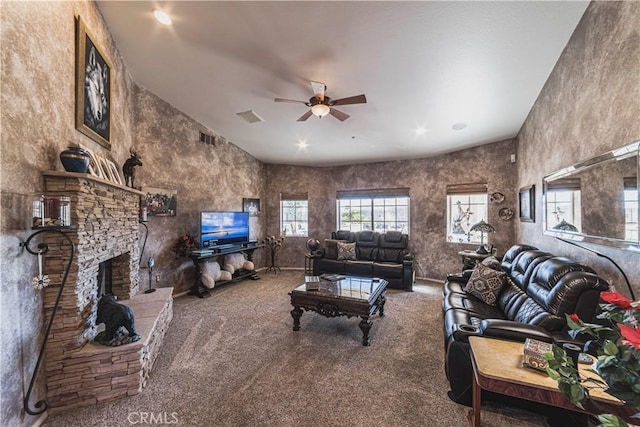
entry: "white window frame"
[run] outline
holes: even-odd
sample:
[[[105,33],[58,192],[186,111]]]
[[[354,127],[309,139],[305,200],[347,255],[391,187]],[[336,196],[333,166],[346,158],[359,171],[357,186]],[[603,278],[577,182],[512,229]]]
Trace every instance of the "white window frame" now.
[[[293,194],[281,193],[280,198],[280,230],[282,235],[289,237],[309,237],[309,232],[308,196],[306,193],[302,194]],[[291,208],[293,211],[291,216]]]
[[[408,187],[399,189],[385,189],[338,191],[336,198],[336,229],[341,230],[358,231],[367,230],[379,232],[398,231],[408,236],[411,224],[410,217],[410,199]],[[357,220],[342,220],[345,212],[356,212],[362,216]]]
[[[488,223],[488,195],[486,183],[473,183],[465,184],[451,185],[447,186],[446,209],[447,213],[446,224],[446,240],[449,243],[460,244],[478,244],[482,241],[480,232],[471,232],[470,229],[473,225],[483,220]],[[488,240],[487,236],[483,236],[485,245]],[[454,231],[462,229],[462,233]]]

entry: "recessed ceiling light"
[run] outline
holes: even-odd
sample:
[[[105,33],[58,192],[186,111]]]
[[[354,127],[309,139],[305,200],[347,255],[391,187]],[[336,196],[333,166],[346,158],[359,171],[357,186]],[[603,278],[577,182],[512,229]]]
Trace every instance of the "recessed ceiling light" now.
[[[452,127],[453,130],[461,130],[466,128],[468,124],[459,122],[453,124]]]
[[[299,140],[299,142],[297,144],[300,149],[305,149],[309,146],[308,145],[306,141],[307,140]]]
[[[168,25],[167,26],[172,24],[172,21],[170,17],[166,12],[159,10],[155,9],[153,13],[158,22],[159,22],[164,25]]]
[[[415,130],[415,132],[416,136],[420,136],[425,134],[427,131],[427,129],[423,126],[418,126]]]

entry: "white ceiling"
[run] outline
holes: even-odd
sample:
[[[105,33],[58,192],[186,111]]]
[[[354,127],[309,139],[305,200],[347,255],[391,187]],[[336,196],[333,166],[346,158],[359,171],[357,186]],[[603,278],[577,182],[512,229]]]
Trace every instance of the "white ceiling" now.
[[[98,1],[99,8],[135,81],[263,162],[323,166],[426,157],[514,137],[518,132],[589,1],[451,2],[334,2],[330,1],[276,2]],[[330,115],[322,119],[312,116],[305,123],[296,121],[309,108],[300,103],[274,103],[275,97],[306,101],[313,95],[309,80],[325,82],[328,96],[335,99],[364,93],[369,103],[337,107],[352,117],[342,123]],[[174,21],[171,27],[161,25],[152,17],[154,8],[168,12]],[[265,122],[249,124],[235,113],[253,109]],[[468,125],[462,130],[451,129],[456,122]],[[428,130],[421,136],[415,134],[419,125]],[[296,144],[303,140],[309,145],[303,149]]]

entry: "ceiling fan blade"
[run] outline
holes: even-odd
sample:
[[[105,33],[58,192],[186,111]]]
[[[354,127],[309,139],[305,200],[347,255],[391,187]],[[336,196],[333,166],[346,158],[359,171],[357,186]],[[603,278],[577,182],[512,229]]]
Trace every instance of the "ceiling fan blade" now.
[[[308,102],[304,101],[294,100],[279,98],[275,98],[274,101],[277,102],[282,102],[299,103],[308,104]]]
[[[356,104],[365,103],[367,102],[366,98],[364,94],[360,95],[338,99],[332,101],[330,105],[343,105]]]
[[[343,121],[349,118],[351,116],[343,112],[333,108],[331,108],[329,112],[329,114],[330,114],[336,118],[341,121]]]
[[[300,122],[302,121],[306,121],[312,114],[312,111],[310,110],[307,111],[307,112],[298,119],[296,120]]]
[[[325,83],[310,81],[315,96],[321,101],[325,100],[324,99],[326,87]]]

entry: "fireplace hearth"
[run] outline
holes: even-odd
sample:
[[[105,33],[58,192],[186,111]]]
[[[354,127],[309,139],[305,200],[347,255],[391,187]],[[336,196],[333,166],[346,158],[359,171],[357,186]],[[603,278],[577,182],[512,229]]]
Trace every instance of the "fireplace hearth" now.
[[[167,327],[172,317],[172,288],[162,288],[150,296],[139,292],[139,262],[140,250],[138,212],[142,192],[84,174],[64,172],[44,172],[45,191],[50,194],[59,194],[71,197],[71,220],[76,228],[64,231],[76,246],[76,254],[52,325],[45,356],[47,399],[53,411],[74,406],[92,405],[98,402],[136,394],[142,389],[159,350]],[[119,302],[129,306],[134,312],[137,332],[143,337],[140,341],[115,347],[104,346],[92,341],[105,325],[96,325],[98,299],[106,292],[115,295]],[[44,305],[46,318],[50,317],[59,289],[60,278],[65,267],[64,254],[46,256],[44,269],[51,279],[52,285],[44,289]],[[54,236],[46,239],[62,239]]]

